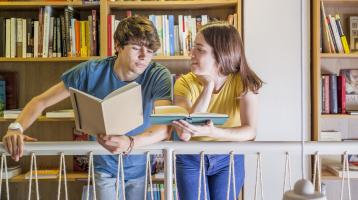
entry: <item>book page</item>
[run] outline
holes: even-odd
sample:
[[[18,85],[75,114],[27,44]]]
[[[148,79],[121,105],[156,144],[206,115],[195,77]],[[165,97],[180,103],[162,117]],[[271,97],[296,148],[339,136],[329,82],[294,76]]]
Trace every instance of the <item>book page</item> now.
[[[103,100],[105,100],[117,95],[129,90],[133,88],[138,86],[139,84],[135,82],[132,82],[118,89],[113,91],[104,98]]]
[[[228,117],[228,116],[227,114],[211,113],[194,113],[190,114],[190,117],[210,117],[208,118],[217,117]]]
[[[151,115],[153,116],[184,116],[182,115],[187,116],[189,115],[188,111],[184,108],[179,106],[171,105],[173,106],[158,106],[154,108],[154,114]]]

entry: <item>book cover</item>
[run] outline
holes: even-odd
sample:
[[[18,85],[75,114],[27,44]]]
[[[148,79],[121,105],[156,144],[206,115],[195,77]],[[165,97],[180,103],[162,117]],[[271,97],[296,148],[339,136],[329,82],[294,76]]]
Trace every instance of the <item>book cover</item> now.
[[[350,26],[350,49],[352,52],[357,51],[358,51],[358,16],[350,16],[349,20]]]
[[[189,114],[189,113],[185,108],[178,106],[158,106],[154,108],[154,113],[150,116],[150,120],[152,124],[169,124],[176,120],[184,120],[190,123],[195,124],[205,124],[208,120],[212,120],[215,125],[220,125],[224,124],[227,120],[229,115],[225,114],[213,113],[195,113]]]
[[[358,69],[341,69],[340,72],[341,75],[345,77],[346,82],[345,86],[346,85],[346,109],[347,111],[354,110],[358,110]]]
[[[85,132],[92,135],[102,134],[113,135],[123,135],[143,124],[142,96],[141,91],[141,86],[134,82],[133,82],[114,91],[105,97],[103,100],[74,88],[70,88],[70,94],[72,106],[74,110],[76,129],[82,132]]]

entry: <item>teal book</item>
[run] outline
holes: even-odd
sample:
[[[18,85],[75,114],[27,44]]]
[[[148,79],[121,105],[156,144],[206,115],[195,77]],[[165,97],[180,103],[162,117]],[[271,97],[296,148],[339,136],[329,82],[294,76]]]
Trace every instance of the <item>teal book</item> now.
[[[0,115],[3,115],[3,112],[6,108],[6,87],[5,80],[0,80]]]
[[[154,108],[154,113],[150,116],[150,120],[151,124],[170,124],[174,121],[179,120],[184,120],[192,124],[206,124],[208,120],[210,120],[216,125],[222,125],[226,122],[228,118],[228,114],[210,113],[195,113],[189,114],[189,113],[185,108],[178,106],[158,106]]]

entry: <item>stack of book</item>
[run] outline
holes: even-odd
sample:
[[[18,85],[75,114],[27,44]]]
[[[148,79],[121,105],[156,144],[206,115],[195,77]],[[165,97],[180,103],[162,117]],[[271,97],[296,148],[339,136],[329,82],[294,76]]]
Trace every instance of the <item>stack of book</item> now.
[[[9,179],[20,174],[21,173],[21,169],[20,165],[15,165],[17,166],[8,167],[7,170],[7,175],[6,177],[5,169],[3,169],[3,175],[2,179],[5,179],[7,177]]]
[[[58,110],[54,111],[46,112],[46,117],[49,118],[74,118],[74,113],[72,109],[67,109],[65,110]]]
[[[23,109],[14,109],[12,110],[4,110],[3,113],[3,118],[6,119],[16,119],[20,114],[22,110]]]

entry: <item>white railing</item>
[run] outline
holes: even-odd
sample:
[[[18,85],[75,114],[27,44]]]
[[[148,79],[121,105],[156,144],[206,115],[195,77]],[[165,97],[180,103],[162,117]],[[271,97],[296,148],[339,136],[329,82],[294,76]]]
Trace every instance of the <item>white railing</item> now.
[[[255,154],[259,153],[264,154],[281,154],[283,155],[288,153],[292,155],[296,154],[300,155],[302,151],[302,142],[278,142],[274,141],[266,142],[261,141],[247,142],[171,142],[162,142],[152,145],[135,149],[133,150],[131,154],[141,154],[149,152],[151,154],[158,154],[163,153],[165,160],[165,199],[173,199],[172,183],[173,161],[173,151],[177,154],[198,154],[202,152],[206,154],[228,154],[232,152],[235,154]],[[25,143],[24,151],[24,155],[30,155],[33,153],[37,155],[59,155],[62,153],[65,155],[87,155],[91,152],[95,155],[100,155],[109,154],[109,152],[96,142],[85,141],[79,142],[76,141],[72,142],[37,142]],[[358,142],[350,141],[346,141],[344,142],[305,142],[303,154],[306,155],[313,155],[318,152],[322,155],[342,155],[346,153],[353,154],[358,154]],[[0,153],[5,151],[5,150],[1,142],[0,149]]]

